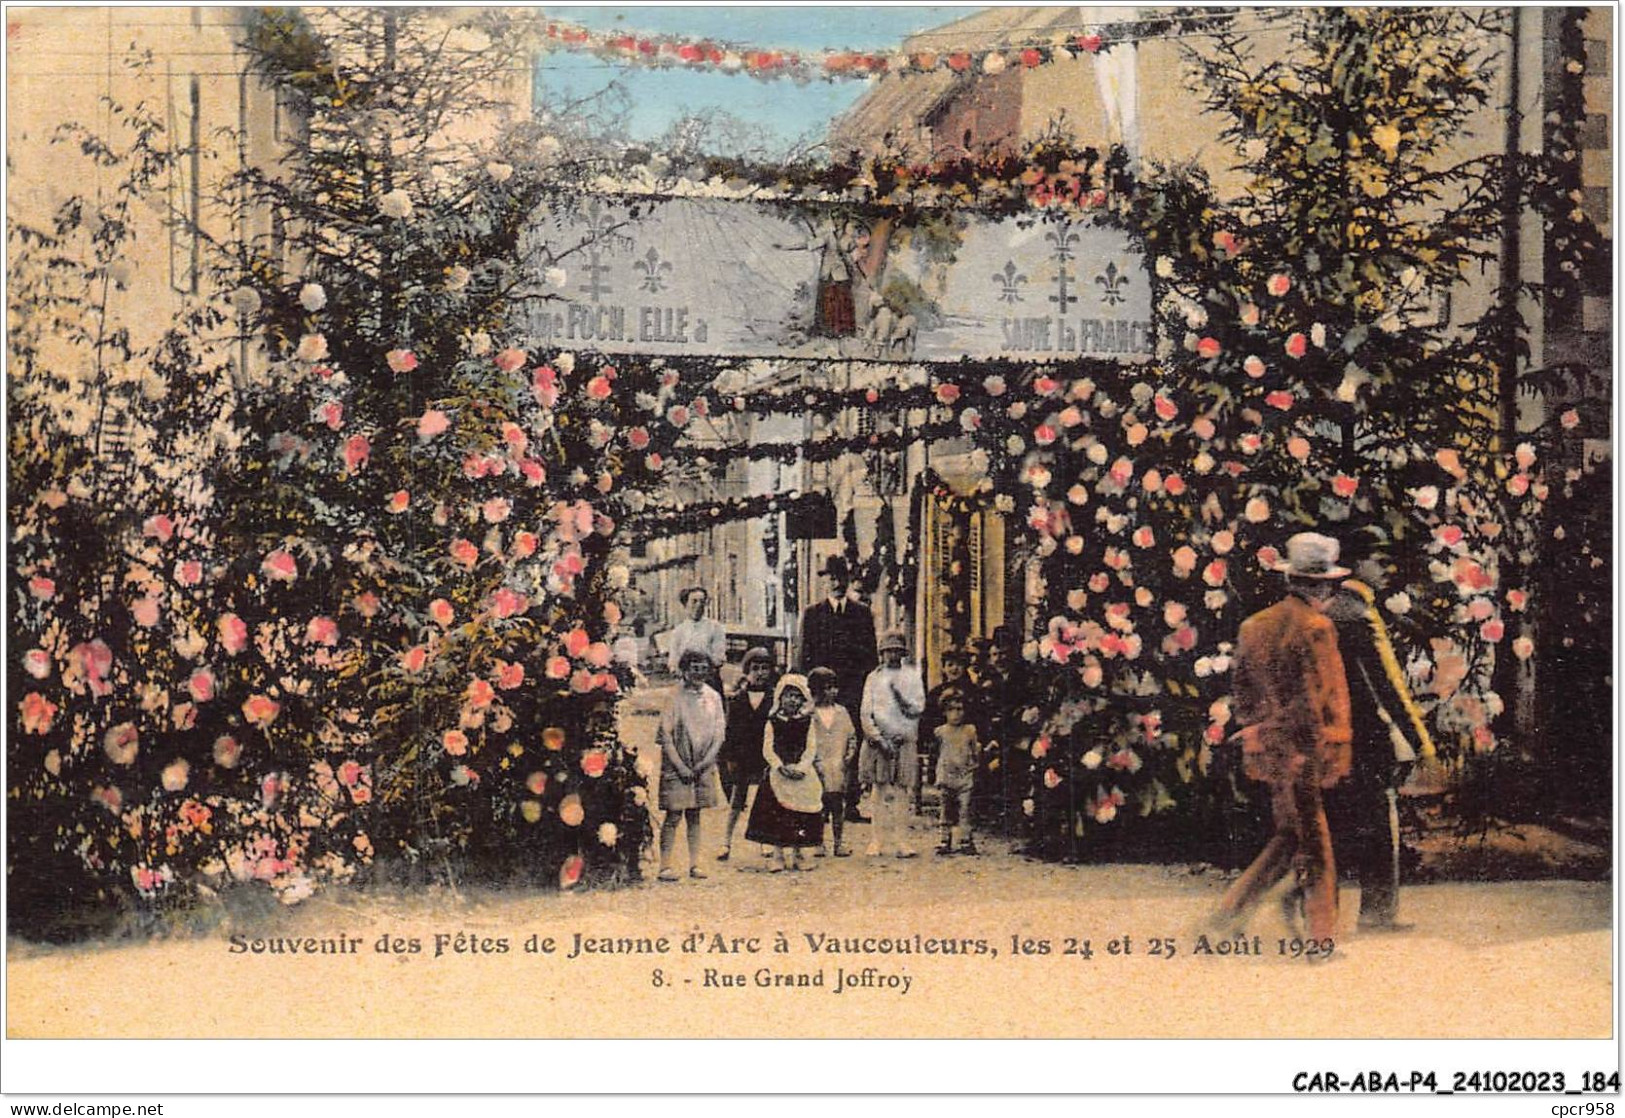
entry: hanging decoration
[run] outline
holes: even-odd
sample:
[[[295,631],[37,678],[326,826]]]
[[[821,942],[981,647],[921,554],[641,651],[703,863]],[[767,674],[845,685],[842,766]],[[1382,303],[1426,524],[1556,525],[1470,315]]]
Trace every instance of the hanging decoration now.
[[[979,73],[996,74],[1009,69],[1032,69],[1059,61],[1096,55],[1112,47],[1104,25],[1058,34],[1046,42],[992,49],[967,45],[959,48],[885,52],[830,49],[799,51],[650,33],[602,32],[563,22],[549,22],[544,30],[549,48],[592,55],[605,60],[645,68],[703,70],[806,83],[812,81],[865,80],[890,74],[921,74],[939,72],[970,75]]]

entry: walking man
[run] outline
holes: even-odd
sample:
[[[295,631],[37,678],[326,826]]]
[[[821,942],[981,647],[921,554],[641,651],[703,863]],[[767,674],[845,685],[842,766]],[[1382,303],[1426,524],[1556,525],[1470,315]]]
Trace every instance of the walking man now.
[[[1321,794],[1349,772],[1351,744],[1349,691],[1334,625],[1317,607],[1338,591],[1338,582],[1352,572],[1337,565],[1339,542],[1317,533],[1300,533],[1286,541],[1286,559],[1274,567],[1287,576],[1287,596],[1242,622],[1234,664],[1235,709],[1246,775],[1269,785],[1275,832],[1262,851],[1221,900],[1216,919],[1224,925],[1239,926],[1265,893],[1289,872],[1294,872],[1304,900],[1309,936],[1319,940],[1335,936],[1337,885],[1334,855]]]
[[[1325,604],[1322,610],[1336,625],[1338,646],[1346,670],[1351,702],[1353,750],[1351,776],[1327,799],[1343,840],[1339,848],[1358,875],[1360,886],[1359,929],[1368,931],[1405,930],[1397,919],[1400,866],[1400,844],[1397,792],[1414,761],[1434,758],[1435,749],[1422,715],[1411,694],[1376,603],[1374,590],[1366,582],[1349,578]]]

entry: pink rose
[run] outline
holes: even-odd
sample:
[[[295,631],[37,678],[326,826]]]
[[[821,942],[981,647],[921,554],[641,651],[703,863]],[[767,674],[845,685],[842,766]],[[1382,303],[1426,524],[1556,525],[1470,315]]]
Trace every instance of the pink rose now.
[[[394,492],[390,497],[387,506],[388,511],[392,514],[398,515],[406,511],[410,503],[410,493],[405,489]]]
[[[1335,495],[1344,499],[1352,498],[1357,491],[1359,483],[1358,479],[1340,473],[1332,479],[1332,488]]]
[[[559,389],[556,371],[550,366],[543,366],[534,371],[532,389],[537,400],[543,407],[552,408],[557,404]]]
[[[1046,422],[1038,425],[1034,432],[1034,439],[1038,446],[1047,446],[1053,444],[1059,436],[1059,431],[1051,424]]]
[[[132,616],[137,625],[147,629],[158,625],[160,615],[160,604],[157,598],[149,596],[138,600],[131,607]]]
[[[526,558],[533,554],[539,545],[539,538],[533,533],[526,531],[521,531],[515,534],[513,542],[513,552],[515,557],[521,559]]]
[[[289,583],[293,582],[299,577],[297,563],[293,555],[284,549],[279,549],[267,555],[262,562],[261,570],[269,580]]]
[[[410,349],[397,349],[390,350],[385,356],[388,366],[392,371],[398,374],[408,373],[416,369],[419,364],[418,359]]]
[[[1290,290],[1291,282],[1288,275],[1281,273],[1277,273],[1270,276],[1266,284],[1266,289],[1270,295],[1278,297],[1283,296]]]
[[[215,740],[213,747],[213,758],[216,765],[226,769],[234,768],[237,764],[241,754],[241,747],[234,737],[227,735],[222,735]]]
[[[428,440],[447,431],[450,425],[448,416],[442,411],[434,409],[430,409],[425,411],[419,420],[417,427],[417,433],[420,439]]]
[[[545,671],[549,679],[561,680],[569,676],[571,672],[571,663],[566,657],[554,655],[547,660]]]
[[[352,603],[353,608],[365,618],[369,619],[375,617],[379,611],[381,603],[376,594],[369,591],[357,596]]]
[[[580,760],[580,766],[583,773],[589,777],[601,777],[606,770],[608,763],[608,756],[605,751],[597,749],[584,751]]]
[[[573,827],[579,825],[583,822],[585,815],[579,796],[572,794],[561,800],[558,809],[560,819],[565,825]]]
[[[607,400],[613,391],[611,382],[607,377],[600,375],[592,378],[588,381],[585,391],[589,398],[595,400]]]
[[[453,561],[466,569],[472,569],[478,561],[479,555],[479,549],[468,539],[459,538],[451,545],[450,554]]]
[[[1289,410],[1293,407],[1295,400],[1293,393],[1283,390],[1276,390],[1266,395],[1265,404],[1280,410]]]
[[[317,410],[317,419],[331,430],[338,431],[343,427],[344,419],[344,407],[342,402],[330,400],[322,403]]]
[[[34,576],[29,579],[28,586],[31,595],[40,600],[50,600],[56,595],[56,584],[54,580],[41,576]]]
[[[248,627],[235,613],[226,613],[217,621],[217,631],[222,645],[228,654],[234,656],[240,653],[248,646]]]
[[[443,598],[437,598],[430,603],[429,613],[432,620],[443,627],[451,625],[454,619],[454,610],[450,602]]]
[[[1515,612],[1523,612],[1528,604],[1529,597],[1526,591],[1519,589],[1508,589],[1505,595],[1506,600],[1510,609]]]
[[[1210,586],[1216,587],[1220,586],[1225,582],[1227,575],[1227,562],[1222,559],[1213,559],[1204,569],[1202,575],[1203,581]]]
[[[427,661],[427,648],[422,645],[415,645],[404,651],[401,656],[401,663],[404,670],[409,673],[415,674],[423,670]]]
[[[497,674],[497,688],[504,690],[511,690],[522,685],[525,675],[525,669],[522,663],[497,660],[496,664]]]
[[[528,360],[526,353],[522,350],[515,348],[507,348],[498,352],[493,359],[498,369],[504,373],[512,373],[524,367]],[[551,373],[551,367],[545,367]]]
[[[1178,416],[1178,406],[1167,396],[1159,392],[1153,399],[1154,412],[1162,421],[1170,421]]]
[[[462,756],[466,754],[468,746],[468,737],[462,730],[456,729],[446,730],[442,737],[443,750],[450,756]]]
[[[490,683],[482,678],[476,678],[468,684],[465,693],[466,700],[471,708],[477,710],[488,707],[495,698],[495,693]]]
[[[490,524],[496,524],[505,521],[510,515],[512,507],[510,502],[504,498],[490,498],[481,505],[481,513],[484,520]]]
[[[174,529],[174,523],[168,515],[159,514],[147,519],[143,525],[143,536],[156,538],[162,543],[167,543],[172,536]]]
[[[357,434],[350,437],[345,441],[343,449],[343,457],[347,472],[356,473],[367,465],[370,455],[370,442],[365,436]]]
[[[1504,623],[1498,618],[1491,618],[1480,626],[1479,633],[1482,639],[1491,643],[1499,642],[1504,637]]]
[[[334,620],[325,616],[316,616],[308,622],[305,638],[308,643],[319,644],[330,647],[337,644],[339,633],[338,626]]]
[[[1222,347],[1219,341],[1211,336],[1207,336],[1200,339],[1197,345],[1197,356],[1207,359],[1216,358],[1222,351]]]
[[[280,710],[280,703],[262,694],[255,694],[242,703],[242,712],[245,719],[251,724],[263,729],[268,728],[278,715]]]
[[[194,560],[187,560],[178,562],[174,570],[174,578],[180,585],[189,587],[198,585],[202,581],[203,573],[201,562]]]
[[[529,602],[527,597],[507,587],[500,587],[492,594],[491,607],[494,614],[498,619],[513,617],[526,611],[529,607]]]
[[[54,718],[58,710],[58,706],[37,692],[29,692],[24,698],[21,704],[22,725],[25,733],[44,735],[50,730]]]
[[[1307,338],[1300,332],[1295,332],[1289,336],[1285,346],[1285,352],[1294,359],[1303,357],[1307,350]]]
[[[49,654],[43,650],[38,648],[30,650],[24,655],[23,660],[25,671],[34,678],[43,680],[50,674],[52,663]]]
[[[942,405],[951,405],[961,397],[960,387],[951,383],[941,383],[935,386],[935,396]]]
[[[587,632],[580,628],[575,628],[566,634],[565,641],[566,653],[573,658],[579,658],[584,655],[587,649],[592,642]]]
[[[103,747],[106,754],[113,763],[121,765],[129,765],[134,763],[139,749],[139,734],[133,723],[125,722],[114,726],[107,731],[104,737]]]
[[[1451,524],[1446,524],[1436,529],[1434,533],[1435,539],[1441,544],[1447,547],[1453,548],[1460,544],[1464,537],[1463,530],[1458,526]]]
[[[188,690],[193,700],[198,703],[210,701],[215,695],[216,680],[211,671],[205,668],[194,672],[188,682]]]
[[[1311,446],[1307,439],[1300,436],[1293,436],[1287,440],[1287,450],[1291,457],[1299,461],[1306,461],[1311,452]]]
[[[1266,368],[1262,360],[1255,355],[1250,355],[1244,360],[1243,367],[1248,376],[1255,379],[1262,378],[1265,374]]]
[[[561,866],[559,876],[559,884],[561,889],[568,889],[574,887],[580,880],[585,870],[585,860],[581,854],[572,854],[565,859]],[[563,805],[561,805],[561,819],[564,813]],[[576,823],[569,823],[572,827]],[[579,811],[579,803],[576,810]]]

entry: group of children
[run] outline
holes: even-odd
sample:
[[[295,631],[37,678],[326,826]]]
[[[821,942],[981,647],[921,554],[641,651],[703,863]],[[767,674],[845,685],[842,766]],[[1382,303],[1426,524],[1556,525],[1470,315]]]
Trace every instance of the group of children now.
[[[679,665],[681,681],[656,733],[663,759],[659,801],[665,816],[660,835],[660,881],[679,880],[672,861],[679,824],[686,820],[690,878],[707,877],[698,860],[702,810],[727,802],[730,810],[718,861],[729,861],[739,821],[749,811],[744,837],[762,845],[771,872],[814,869],[813,856],[850,857],[845,835],[847,770],[856,762],[859,782],[868,794],[873,828],[866,855],[917,856],[907,839],[907,820],[920,774],[922,728],[930,735],[925,748],[941,798],[941,840],[937,854],[977,853],[972,832],[971,805],[983,744],[968,714],[968,697],[951,677],[927,696],[919,668],[905,664],[907,638],[894,630],[877,642],[881,664],[866,678],[856,726],[840,695],[836,674],[826,667],[773,680],[774,659],[765,649],[753,648],[743,657],[739,687],[724,701],[711,685],[715,665],[700,649],[683,652]]]

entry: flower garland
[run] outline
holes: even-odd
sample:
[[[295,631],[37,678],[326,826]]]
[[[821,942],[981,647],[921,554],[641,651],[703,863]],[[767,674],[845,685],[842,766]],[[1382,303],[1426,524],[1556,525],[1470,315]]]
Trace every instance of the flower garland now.
[[[1100,54],[1113,45],[1108,31],[1125,25],[1098,25],[1079,32],[1060,32],[1044,42],[1013,48],[969,48],[882,52],[841,50],[797,51],[662,34],[595,31],[579,25],[550,21],[543,29],[549,48],[591,55],[609,61],[646,68],[704,70],[805,83],[813,81],[864,80],[889,74],[922,74],[934,72],[995,75],[1009,69],[1033,69],[1059,61]],[[1169,26],[1165,20],[1145,26]]]

